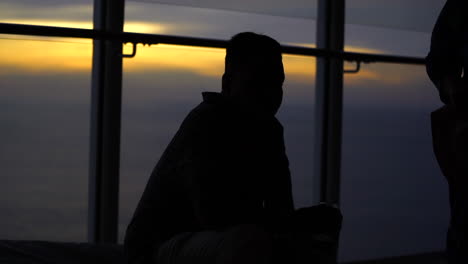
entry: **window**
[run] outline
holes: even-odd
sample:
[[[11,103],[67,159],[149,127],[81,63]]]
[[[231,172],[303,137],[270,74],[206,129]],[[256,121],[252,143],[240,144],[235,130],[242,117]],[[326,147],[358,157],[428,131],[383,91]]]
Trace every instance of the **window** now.
[[[394,64],[371,64],[364,67],[358,75],[345,75],[341,196],[342,210],[345,217],[341,236],[340,259],[344,261],[374,259],[443,250],[448,222],[448,214],[447,187],[433,154],[431,132],[430,113],[439,107],[438,93],[426,76],[425,67]]]
[[[0,35],[1,50],[0,75],[0,122],[2,126],[0,133],[0,166],[2,170],[0,209],[2,213],[0,235],[0,239],[28,239],[63,241],[85,241],[87,224],[87,197],[89,141],[90,74],[92,45],[90,40],[39,38],[29,39],[16,36]]]
[[[344,219],[339,258],[346,261],[442,250],[448,218],[447,197],[444,182],[433,156],[430,135],[429,113],[439,106],[436,91],[428,80],[423,67],[397,64],[364,64],[357,75],[345,75],[341,197]],[[70,241],[85,241],[86,232],[89,131],[92,39],[84,40],[1,35],[0,90],[0,121],[3,128],[0,132],[0,165],[6,176],[0,187],[2,216],[0,238]],[[188,111],[201,101],[200,91],[219,91],[225,50],[164,45],[138,46],[137,57],[124,60],[119,232],[120,242],[152,169]],[[212,3],[200,0],[195,6],[184,1],[144,0],[126,2],[125,31],[226,40],[238,32],[249,31],[270,35],[283,44],[315,47],[317,1],[288,1],[289,9],[279,5],[263,5],[262,1],[250,1],[247,9],[238,1]],[[356,0],[347,2],[346,51],[425,57],[429,47],[430,31],[444,0],[387,1]],[[284,104],[278,116],[285,128],[286,146],[290,162],[296,207],[311,206],[313,191],[315,58],[284,55],[286,75]],[[93,0],[65,1],[61,0],[31,1],[6,0],[0,3],[0,23],[58,26],[92,29]],[[347,62],[346,68],[354,67]]]

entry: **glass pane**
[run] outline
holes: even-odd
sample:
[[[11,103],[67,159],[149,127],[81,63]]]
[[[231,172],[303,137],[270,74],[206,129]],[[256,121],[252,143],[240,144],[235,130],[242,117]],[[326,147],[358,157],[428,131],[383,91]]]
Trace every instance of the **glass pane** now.
[[[257,33],[266,34],[274,38],[283,44],[308,45],[315,43],[316,28],[314,20],[306,19],[257,14],[255,13],[243,13],[235,11],[211,9],[186,6],[158,4],[141,1],[126,1],[125,27],[125,31],[134,32],[186,36],[219,39],[228,39],[236,33],[247,31],[252,31]]]
[[[421,32],[430,32],[433,26],[434,20],[446,0],[413,0],[409,1],[405,0],[348,0],[346,3],[346,23],[358,25],[382,27],[404,30],[411,30]],[[131,2],[143,2],[169,5],[204,9],[232,11],[255,14],[260,14],[279,17],[299,18],[313,20],[317,19],[317,0],[294,0],[284,1],[250,0],[224,1],[214,0],[131,0]]]
[[[119,241],[123,239],[126,227],[130,220],[153,168],[188,112],[201,102],[201,91],[221,91],[221,77],[223,73],[225,50],[219,49],[193,48],[163,45],[149,47],[140,47],[136,58],[124,61],[124,73],[123,100],[121,178],[119,233]],[[314,110],[315,59],[296,56],[284,56],[283,61],[285,66],[286,76],[283,105],[278,115],[285,128],[285,138],[292,176],[294,196],[296,207],[312,204],[313,122]]]
[[[370,64],[364,66],[360,73],[345,75],[342,169],[342,208],[344,219],[340,249],[340,260],[345,261],[380,258],[444,250],[446,229],[448,224],[448,202],[446,184],[435,159],[432,148],[430,113],[441,106],[438,99],[438,93],[426,75],[424,67],[392,64]]]
[[[316,13],[317,0],[297,0],[279,1],[257,0],[242,0],[230,1],[208,0],[199,0],[195,1],[191,0],[129,0],[136,2],[149,2],[161,4],[173,5],[208,9],[219,10],[234,11],[246,13],[263,14],[273,16],[278,16],[296,18],[300,18],[315,19]]]
[[[413,31],[429,33],[431,31],[439,12],[446,1],[444,0],[390,0],[346,0],[346,23],[350,24],[377,27],[409,31]]]
[[[77,28],[93,28],[93,0],[44,0],[40,1],[26,0],[3,0],[0,4],[0,23],[12,23],[51,26],[68,27]]]
[[[441,0],[414,0],[410,1],[402,0],[391,1],[377,0],[352,0],[346,2],[346,11],[345,50],[359,52],[381,54],[387,54],[416,57],[425,57],[429,51],[432,28],[445,1]]]
[[[425,57],[429,51],[431,34],[429,33],[378,27],[346,24],[345,37],[345,51],[379,54],[386,54],[416,57]]]
[[[439,13],[442,8],[445,1],[441,0],[414,0],[410,1],[402,0],[389,1],[379,0],[351,0],[346,2],[346,11],[345,50],[368,53],[397,55],[417,57],[425,57],[429,51],[430,43],[430,35]]]
[[[90,83],[92,45],[91,41],[70,39],[62,40],[44,38],[40,39],[20,40],[14,36],[0,35],[0,47],[0,88],[0,163],[2,179],[0,186],[0,239],[11,239],[70,241],[86,241],[89,126]]]

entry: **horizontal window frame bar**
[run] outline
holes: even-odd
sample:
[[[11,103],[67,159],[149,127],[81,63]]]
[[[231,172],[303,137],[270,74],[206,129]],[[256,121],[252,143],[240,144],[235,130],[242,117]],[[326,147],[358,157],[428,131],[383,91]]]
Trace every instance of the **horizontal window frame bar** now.
[[[0,34],[6,34],[36,36],[73,38],[77,38],[120,41],[123,43],[139,43],[152,45],[157,44],[167,44],[189,46],[212,48],[227,48],[228,40],[223,40],[178,36],[154,34],[136,33],[130,32],[116,33],[99,30],[61,27],[0,23]],[[333,50],[283,45],[281,50],[284,54],[319,57],[338,58],[347,61],[357,61],[365,63],[393,63],[402,64],[425,65],[425,58],[404,56],[380,54],[376,54],[352,52],[338,52]]]

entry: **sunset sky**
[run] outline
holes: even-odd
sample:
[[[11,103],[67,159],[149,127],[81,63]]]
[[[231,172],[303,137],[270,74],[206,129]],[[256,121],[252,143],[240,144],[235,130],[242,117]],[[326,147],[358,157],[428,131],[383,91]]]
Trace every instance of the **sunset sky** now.
[[[436,91],[426,76],[424,67],[394,64],[364,64],[358,74],[345,74],[342,171],[342,209],[345,217],[340,250],[340,260],[366,259],[439,250],[443,250],[448,214],[446,187],[432,153],[429,114],[440,105]],[[86,241],[86,231],[90,92],[92,48],[92,40],[0,35],[0,163],[4,171],[0,188],[0,211],[5,212],[0,220],[0,239],[31,239],[65,241]],[[120,212],[119,235],[121,239],[151,170],[187,112],[200,102],[200,91],[219,91],[225,50],[165,45],[139,46],[135,58],[124,59]],[[187,0],[165,1],[126,1],[125,31],[224,39],[244,30],[270,35],[284,44],[315,47],[316,1],[297,0],[291,1],[191,1]],[[444,0],[348,0],[347,5],[346,50],[373,53],[424,57],[429,50],[431,29]],[[315,72],[315,57],[283,55],[286,74],[285,99],[278,117],[285,127],[286,146],[291,166],[296,207],[310,205],[312,188]],[[84,28],[92,28],[92,0],[69,0],[2,0],[0,4],[0,22]],[[345,68],[353,68],[354,64],[346,63]],[[125,49],[128,53],[131,48],[128,44]]]

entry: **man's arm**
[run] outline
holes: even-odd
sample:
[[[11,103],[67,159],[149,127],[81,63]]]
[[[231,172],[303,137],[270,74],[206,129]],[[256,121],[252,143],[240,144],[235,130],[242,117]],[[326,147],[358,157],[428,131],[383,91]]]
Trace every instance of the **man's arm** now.
[[[185,168],[183,173],[188,176],[188,190],[192,201],[194,212],[202,226],[209,229],[239,224],[263,223],[267,220],[283,218],[290,215],[294,209],[291,188],[291,182],[287,158],[284,149],[282,129],[278,130],[277,127],[259,125],[260,129],[248,127],[234,132],[230,137],[222,133],[206,131],[200,134],[198,140],[194,140],[195,145],[186,156]]]
[[[290,216],[294,210],[294,205],[292,193],[292,186],[288,160],[285,149],[283,129],[281,125],[277,121],[275,132],[270,142],[267,143],[267,150],[271,156],[271,159],[268,178],[269,180],[268,194],[265,203],[266,210],[274,217],[285,218]]]
[[[192,204],[193,211],[200,225],[205,229],[219,229],[238,224],[256,223],[260,221],[261,213],[261,205],[255,197],[261,193],[256,188],[255,177],[259,177],[249,170],[248,158],[242,156],[242,151],[249,151],[240,144],[236,144],[236,139],[230,139],[213,131],[205,131],[200,133],[194,141],[193,147],[187,149],[182,167],[181,173],[186,177],[186,189]]]

